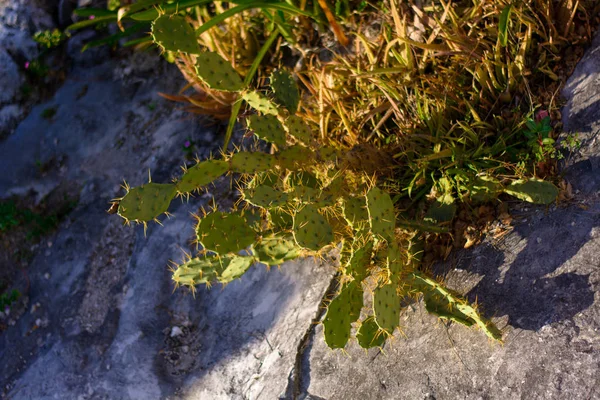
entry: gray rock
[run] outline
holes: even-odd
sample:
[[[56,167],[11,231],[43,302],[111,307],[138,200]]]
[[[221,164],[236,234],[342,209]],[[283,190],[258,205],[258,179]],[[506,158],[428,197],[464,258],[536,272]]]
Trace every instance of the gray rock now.
[[[22,79],[19,72],[19,69],[8,53],[4,49],[0,48],[0,84],[2,88],[0,92],[0,105],[8,103],[14,100],[19,93],[20,87],[22,83]]]

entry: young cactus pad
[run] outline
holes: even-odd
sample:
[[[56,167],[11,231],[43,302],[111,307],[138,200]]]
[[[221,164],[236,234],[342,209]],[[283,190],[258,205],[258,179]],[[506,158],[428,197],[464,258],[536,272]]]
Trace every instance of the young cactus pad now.
[[[247,119],[248,127],[255,132],[256,136],[266,141],[282,147],[286,145],[286,134],[282,124],[275,115],[265,115],[261,116],[253,115]]]
[[[249,226],[245,218],[236,213],[227,213],[215,211],[201,218],[197,226],[196,230],[198,242],[206,249],[221,254],[231,253],[241,251],[254,243],[256,234]]]
[[[248,189],[243,192],[245,200],[249,203],[256,206],[264,208],[277,207],[284,205],[288,200],[288,194],[281,192],[266,185],[260,185],[253,189]]]
[[[373,293],[373,306],[375,319],[379,327],[391,335],[396,327],[398,326],[401,307],[400,301],[401,300],[396,290],[397,285],[393,283],[388,283],[375,289]]]
[[[333,299],[329,305],[327,313],[323,323],[324,329],[325,340],[327,344],[331,349],[344,348],[347,343],[350,336],[351,327],[351,323],[358,319],[363,305],[363,291],[360,282],[352,281],[343,288],[336,298]]]
[[[293,230],[295,239],[299,246],[303,247],[310,250],[318,251],[332,242],[334,237],[332,228],[324,217],[318,211],[316,207],[307,204],[301,211],[297,212],[294,218],[294,226]]]
[[[515,181],[505,188],[504,192],[519,199],[533,203],[540,204],[549,204],[556,200],[559,193],[558,188],[552,184],[552,183],[537,179],[531,179],[527,181],[521,180]]]
[[[270,237],[264,238],[257,244],[253,247],[254,253],[260,262],[272,266],[279,265],[286,261],[298,258],[301,253],[301,249],[296,244],[291,237],[289,238],[274,236]]]
[[[278,115],[278,110],[275,104],[267,98],[259,93],[255,91],[249,91],[251,92],[244,93],[242,97],[251,107],[263,114],[272,115]]]
[[[177,52],[178,51],[191,54],[199,54],[200,50],[194,30],[184,17],[176,15],[161,15],[152,24],[152,33],[153,41],[161,47],[165,51]]]
[[[211,183],[219,177],[227,172],[229,167],[227,162],[222,160],[205,160],[188,169],[176,184],[177,190],[180,193],[189,193],[199,188],[207,185]]]
[[[376,187],[373,187],[367,194],[367,207],[369,215],[369,220],[373,234],[381,236],[385,240],[390,241],[393,239],[395,226],[395,213],[393,203],[390,197],[387,193]]]
[[[291,116],[286,119],[285,123],[285,127],[290,135],[297,139],[299,141],[306,145],[310,145],[313,138],[313,134],[312,130],[309,125],[298,116]]]
[[[240,91],[243,87],[243,82],[241,78],[229,62],[224,59],[218,54],[214,52],[202,52],[197,56],[196,69],[196,73],[210,88],[223,91]]]
[[[373,316],[370,316],[363,321],[357,333],[356,337],[360,346],[363,348],[368,349],[374,347],[382,347],[386,340],[386,336],[381,330],[377,324]]]
[[[268,171],[273,169],[276,161],[274,156],[266,153],[258,152],[240,152],[232,155],[229,161],[230,163],[230,170],[234,172],[249,174]]]
[[[297,111],[300,98],[299,89],[291,74],[284,70],[276,70],[271,74],[270,81],[272,90],[273,89],[275,96],[279,103],[286,107],[291,114],[293,114]]]
[[[167,210],[176,193],[176,188],[174,184],[160,184],[151,182],[131,189],[128,192],[120,201],[118,209],[118,214],[125,219],[130,221],[145,222],[152,221]]]

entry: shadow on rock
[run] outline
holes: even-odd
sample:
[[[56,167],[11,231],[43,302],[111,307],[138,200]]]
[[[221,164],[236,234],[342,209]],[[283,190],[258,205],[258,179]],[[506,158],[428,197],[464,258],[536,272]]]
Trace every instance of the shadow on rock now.
[[[468,271],[484,277],[467,296],[472,302],[477,299],[485,305],[488,314],[499,316],[508,315],[510,326],[527,330],[537,330],[548,324],[568,319],[591,306],[594,301],[594,293],[589,282],[589,273],[584,266],[568,263],[593,237],[593,230],[600,225],[600,213],[596,210],[585,210],[573,206],[566,209],[556,210],[546,215],[536,215],[529,218],[530,224],[523,221],[497,249],[491,246],[485,247],[471,254]]]

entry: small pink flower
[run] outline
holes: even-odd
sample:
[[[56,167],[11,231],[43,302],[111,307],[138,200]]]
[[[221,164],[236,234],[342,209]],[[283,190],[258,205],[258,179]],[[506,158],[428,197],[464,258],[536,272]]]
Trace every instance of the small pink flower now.
[[[535,118],[537,122],[542,121],[544,118],[549,117],[549,114],[547,110],[540,110],[535,114]]]
[[[184,144],[185,149],[186,148],[189,148],[191,145],[190,141],[186,141]]]
[[[95,15],[90,15],[89,18],[90,20],[94,20],[95,19]]]
[[[28,60],[26,63],[25,61],[24,68],[27,69],[28,69],[30,65],[30,63]]]

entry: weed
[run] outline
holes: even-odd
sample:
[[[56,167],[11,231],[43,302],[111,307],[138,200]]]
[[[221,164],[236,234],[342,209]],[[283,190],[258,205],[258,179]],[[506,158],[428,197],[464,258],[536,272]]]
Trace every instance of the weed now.
[[[50,120],[53,119],[57,112],[58,108],[57,106],[52,106],[54,107],[49,107],[44,109],[41,114],[41,116],[42,118]]]

